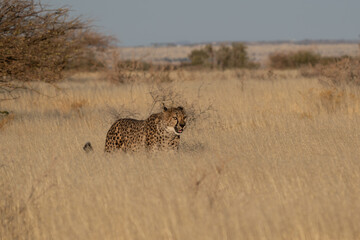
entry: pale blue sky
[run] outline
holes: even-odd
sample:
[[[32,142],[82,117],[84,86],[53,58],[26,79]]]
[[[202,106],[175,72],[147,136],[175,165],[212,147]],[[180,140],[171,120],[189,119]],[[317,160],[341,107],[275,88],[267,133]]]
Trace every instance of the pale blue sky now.
[[[104,32],[116,36],[120,41],[120,46],[127,46],[148,45],[152,43],[157,43],[187,41],[191,42],[230,41],[257,41],[318,39],[333,39],[358,40],[360,32],[360,0],[249,0],[176,0],[61,0],[45,0],[41,1],[56,7],[65,5],[70,6],[74,15],[81,15],[93,19],[95,24]]]

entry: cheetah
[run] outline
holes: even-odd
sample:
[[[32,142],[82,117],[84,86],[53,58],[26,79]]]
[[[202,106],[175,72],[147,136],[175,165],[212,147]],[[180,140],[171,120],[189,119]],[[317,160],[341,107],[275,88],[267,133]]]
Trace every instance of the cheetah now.
[[[105,152],[113,152],[116,150],[121,150],[125,152],[134,152],[142,149],[150,151],[159,150],[175,150],[179,149],[180,137],[184,130],[186,125],[186,113],[183,107],[180,106],[175,108],[167,108],[164,106],[163,111],[158,113],[153,114],[145,120],[140,120],[125,118],[117,120],[110,128],[107,133],[105,144]],[[87,143],[83,148],[87,152],[92,150],[91,144]]]

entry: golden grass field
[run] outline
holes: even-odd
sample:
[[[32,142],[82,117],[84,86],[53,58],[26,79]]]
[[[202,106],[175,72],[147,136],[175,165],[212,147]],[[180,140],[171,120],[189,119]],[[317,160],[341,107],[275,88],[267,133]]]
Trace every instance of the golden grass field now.
[[[296,71],[276,71],[270,74],[264,70],[248,71],[171,72],[171,82],[154,83],[138,82],[131,84],[116,84],[102,80],[103,74],[79,74],[58,85],[59,89],[43,85],[38,86],[43,94],[23,92],[18,100],[0,102],[0,109],[12,112],[0,120],[0,239],[181,239],[360,239],[360,89],[332,89],[323,87],[316,79],[304,78]],[[106,132],[118,115],[145,118],[150,114],[153,102],[150,92],[162,95],[161,90],[177,104],[181,104],[190,109],[196,119],[189,123],[181,138],[181,149],[176,152],[122,154],[105,154],[103,150]],[[91,141],[95,151],[88,155],[81,149],[86,141]],[[160,111],[160,104],[156,104],[152,112]]]

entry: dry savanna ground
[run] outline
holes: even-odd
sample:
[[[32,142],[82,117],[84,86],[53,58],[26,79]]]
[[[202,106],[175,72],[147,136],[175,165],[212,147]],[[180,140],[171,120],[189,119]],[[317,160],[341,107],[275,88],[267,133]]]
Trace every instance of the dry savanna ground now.
[[[0,118],[0,239],[236,239],[360,239],[360,90],[356,88],[333,89],[323,87],[316,79],[304,78],[296,71],[273,72],[269,75],[265,70],[241,71],[172,72],[171,81],[159,83],[138,82],[123,84],[116,84],[101,80],[102,74],[80,74],[58,85],[60,89],[43,85],[37,86],[43,93],[23,92],[18,100],[0,102],[0,109],[9,111],[10,115]],[[119,116],[147,117],[149,113],[159,111],[162,99],[168,104],[183,105],[193,118],[181,138],[181,149],[177,152],[170,152],[125,154],[121,153],[107,154],[103,152],[105,135],[112,122]],[[95,151],[88,155],[81,148],[86,141],[91,141]]]

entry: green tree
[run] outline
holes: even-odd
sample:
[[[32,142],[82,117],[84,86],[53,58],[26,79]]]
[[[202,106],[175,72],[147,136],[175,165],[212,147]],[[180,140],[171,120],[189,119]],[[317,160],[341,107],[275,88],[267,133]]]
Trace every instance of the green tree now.
[[[232,48],[230,60],[229,65],[229,67],[234,68],[242,68],[246,67],[248,62],[249,62],[246,50],[246,46],[242,43],[234,42],[236,43],[232,43]]]
[[[217,50],[216,55],[216,60],[217,66],[221,68],[222,69],[228,68],[231,61],[231,50],[228,46],[224,45],[221,45],[219,49]]]
[[[207,60],[208,60],[209,56],[207,52],[203,49],[199,50],[194,50],[190,53],[189,58],[191,62],[191,65],[197,66],[202,65],[204,65]]]

